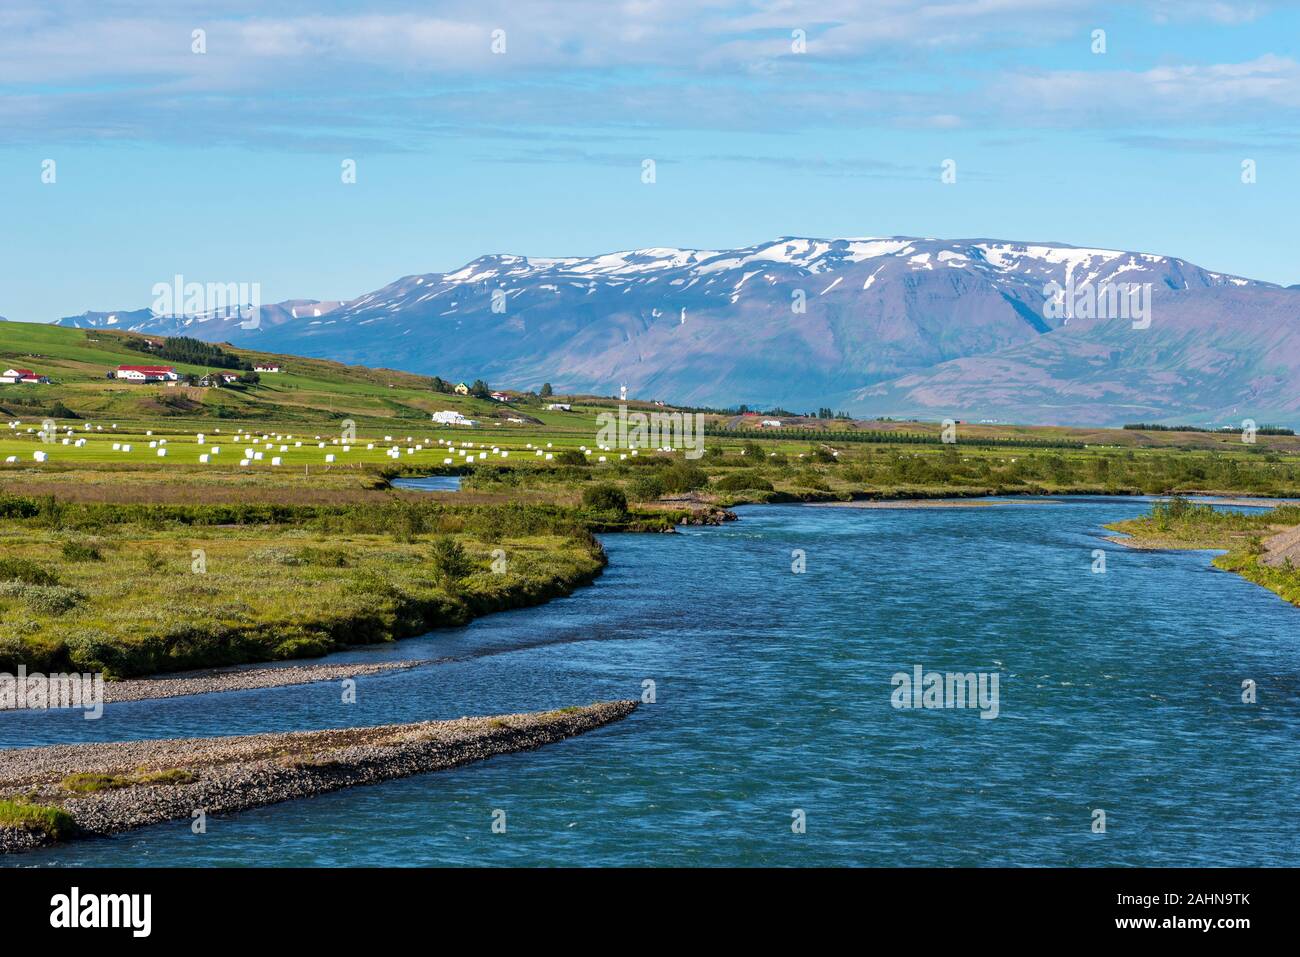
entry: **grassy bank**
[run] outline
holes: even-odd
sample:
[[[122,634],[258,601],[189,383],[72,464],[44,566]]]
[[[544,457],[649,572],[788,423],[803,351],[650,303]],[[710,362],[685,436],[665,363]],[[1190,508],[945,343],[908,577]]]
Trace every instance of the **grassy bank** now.
[[[1281,506],[1275,509],[1244,512],[1219,511],[1209,506],[1177,498],[1167,503],[1156,503],[1149,515],[1105,526],[1129,537],[1124,543],[1139,548],[1202,549],[1224,550],[1214,561],[1215,566],[1237,574],[1276,593],[1291,603],[1300,605],[1300,569],[1289,555],[1271,553],[1269,540],[1300,524],[1300,506]]]
[[[0,612],[7,624],[0,646],[0,671],[22,663],[36,671],[99,670],[123,677],[217,665],[318,656],[353,644],[386,641],[464,622],[487,612],[538,603],[569,592],[598,575],[606,559],[580,514],[526,507],[485,509],[399,504],[363,507],[251,506],[70,505],[9,498],[0,504]]]

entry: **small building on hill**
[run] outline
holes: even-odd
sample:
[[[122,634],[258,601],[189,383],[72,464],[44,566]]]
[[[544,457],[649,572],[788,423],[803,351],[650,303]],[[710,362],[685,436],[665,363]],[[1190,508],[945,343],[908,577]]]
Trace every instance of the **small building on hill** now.
[[[238,374],[230,371],[219,371],[206,374],[199,379],[196,383],[201,387],[218,387],[231,384],[238,381]]]
[[[144,383],[155,382],[175,382],[180,378],[172,366],[149,366],[119,365],[113,374],[114,378],[127,381]]]
[[[256,363],[253,370],[260,373],[278,373],[282,371],[282,367],[279,363],[265,362],[263,363]]]
[[[0,384],[49,384],[48,376],[38,375],[34,370],[26,369],[11,368],[5,370],[0,376]]]
[[[470,395],[470,388],[465,382],[459,382],[454,388],[455,394],[462,395]]]

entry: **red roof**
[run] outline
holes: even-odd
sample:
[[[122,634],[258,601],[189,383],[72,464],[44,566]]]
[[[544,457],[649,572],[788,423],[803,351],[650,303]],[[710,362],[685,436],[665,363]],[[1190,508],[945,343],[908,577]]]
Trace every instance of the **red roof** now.
[[[19,368],[12,370],[20,377],[35,377],[36,373],[32,370]]]
[[[174,372],[174,368],[170,366],[147,366],[119,365],[116,371],[132,371],[139,372],[143,374],[161,374]]]

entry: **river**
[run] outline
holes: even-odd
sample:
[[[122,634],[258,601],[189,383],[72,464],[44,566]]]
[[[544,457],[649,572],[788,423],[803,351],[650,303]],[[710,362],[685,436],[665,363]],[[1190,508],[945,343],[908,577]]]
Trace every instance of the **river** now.
[[[609,569],[594,585],[548,605],[489,616],[462,628],[333,656],[334,661],[432,657],[436,665],[357,680],[358,702],[344,705],[336,683],[107,706],[100,722],[69,713],[0,714],[3,746],[362,725],[543,709],[641,694],[651,680],[655,699],[625,721],[538,751],[208,821],[207,834],[193,835],[188,820],[12,858],[9,865],[1166,865],[1296,865],[1300,836],[1300,610],[1259,587],[1211,567],[1208,553],[1132,551],[1103,541],[1101,524],[1145,512],[1143,500],[1085,498],[960,509],[870,510],[783,505],[740,508],[738,522],[666,535],[608,535]],[[982,720],[979,709],[898,709],[891,704],[891,675],[925,670],[998,673],[998,717]],[[1242,680],[1257,682],[1259,703],[1241,702]],[[506,812],[506,833],[491,830],[496,810]],[[1106,812],[1106,833],[1092,832],[1097,809]],[[1105,551],[1106,571],[1093,572],[1098,548]],[[791,828],[801,811],[807,832]]]

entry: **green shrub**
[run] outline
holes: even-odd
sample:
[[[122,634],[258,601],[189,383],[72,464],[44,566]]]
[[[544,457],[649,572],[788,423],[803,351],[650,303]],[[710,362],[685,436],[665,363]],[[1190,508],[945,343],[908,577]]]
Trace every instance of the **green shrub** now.
[[[75,562],[102,561],[102,555],[98,548],[79,542],[69,540],[63,542],[61,551],[64,559]]]
[[[140,559],[147,571],[156,572],[163,571],[166,567],[166,561],[160,552],[155,548],[145,548],[140,554]]]
[[[0,582],[0,596],[18,599],[33,611],[44,614],[60,615],[84,601],[84,596],[75,589],[59,585],[34,585],[19,581]]]
[[[565,449],[554,454],[553,460],[557,465],[576,466],[584,466],[588,464],[587,457],[580,451],[572,449]]]
[[[455,588],[457,582],[473,573],[474,569],[473,563],[460,543],[449,536],[442,536],[432,542],[430,548],[430,560],[435,579],[445,588],[450,590]]]
[[[304,548],[299,554],[303,563],[321,567],[336,567],[340,568],[349,566],[347,554],[340,549],[316,548]]]
[[[621,517],[627,514],[627,499],[623,491],[615,485],[608,483],[601,483],[585,489],[582,496],[582,502],[584,507],[590,510],[601,513],[611,513]]]
[[[664,483],[660,477],[652,474],[637,476],[630,484],[629,489],[633,498],[638,501],[647,502],[656,500],[665,493]]]
[[[50,586],[59,584],[57,576],[28,559],[8,557],[0,558],[0,581],[14,581],[32,585],[39,585]]]
[[[714,484],[714,488],[720,491],[761,490],[766,491],[773,491],[773,484],[752,471],[747,470],[734,473],[721,478]]]
[[[683,493],[701,489],[708,485],[708,475],[703,469],[688,462],[679,461],[662,470],[661,477],[667,492],[678,493]]]

